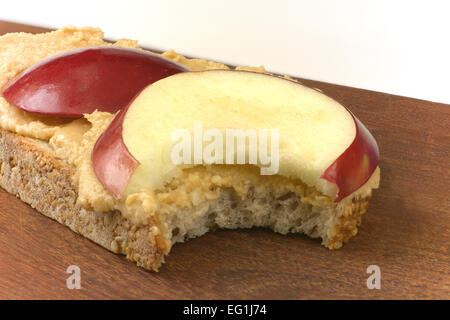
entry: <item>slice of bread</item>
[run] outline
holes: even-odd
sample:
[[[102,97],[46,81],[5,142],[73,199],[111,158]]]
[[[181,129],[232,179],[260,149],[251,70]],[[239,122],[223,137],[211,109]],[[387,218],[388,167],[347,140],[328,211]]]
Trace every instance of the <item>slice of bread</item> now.
[[[314,238],[322,238],[322,244],[331,249],[336,249],[357,233],[357,229],[367,208],[372,189],[378,187],[379,169],[375,171],[367,183],[351,195],[337,203],[304,183],[279,176],[261,176],[256,168],[251,166],[199,166],[183,170],[162,189],[155,192],[148,190],[127,198],[123,207],[114,206],[114,199],[101,185],[93,173],[90,159],[93,145],[114,115],[109,114],[102,120],[97,119],[91,129],[80,135],[82,142],[75,139],[65,144],[60,139],[59,129],[68,123],[64,119],[29,114],[9,104],[0,97],[0,176],[0,186],[30,205],[38,211],[111,251],[126,255],[128,259],[147,269],[158,270],[174,243],[198,236],[216,228],[232,228],[268,227],[279,233],[299,232]],[[12,34],[0,37],[1,60],[0,87],[28,67],[50,55],[80,47],[110,45],[102,40],[103,34],[100,30],[89,28],[64,28],[57,31],[38,35],[22,34]],[[198,59],[187,59],[170,50],[163,55],[194,70],[228,69],[224,64]],[[137,48],[137,42],[128,40],[119,40],[115,45]],[[79,119],[71,123],[87,128],[91,126],[86,119]],[[264,72],[264,68],[241,67],[236,69]],[[80,175],[80,167],[86,169]],[[95,118],[94,113],[86,118]],[[121,208],[109,212],[110,208]],[[82,153],[82,161],[77,157]]]
[[[204,181],[222,179],[226,179],[231,170],[245,170],[246,190],[238,190],[225,183],[214,183],[215,187],[208,186],[217,195],[209,200],[194,191],[185,190],[192,204],[184,209],[158,213],[145,225],[135,225],[118,211],[104,213],[86,210],[76,204],[78,192],[72,178],[75,169],[67,162],[56,157],[47,143],[0,129],[0,186],[10,193],[15,195],[41,213],[55,220],[113,252],[127,255],[128,259],[147,269],[157,270],[170,250],[172,244],[193,237],[199,236],[215,228],[249,228],[253,226],[268,227],[279,233],[300,232],[316,238],[321,237],[324,245],[331,249],[336,249],[357,233],[357,227],[361,222],[361,217],[367,209],[370,192],[345,199],[336,204],[314,190],[303,185],[280,177],[262,177],[255,174],[248,168],[239,169],[235,168],[225,169],[200,167],[186,172],[185,181],[192,181],[192,175]],[[181,185],[174,182],[173,188],[185,188],[182,175]]]

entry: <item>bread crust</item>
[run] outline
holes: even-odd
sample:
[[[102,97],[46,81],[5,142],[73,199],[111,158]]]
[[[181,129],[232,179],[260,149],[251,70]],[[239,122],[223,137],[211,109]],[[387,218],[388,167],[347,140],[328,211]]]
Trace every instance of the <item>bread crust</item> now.
[[[137,227],[121,215],[120,211],[102,213],[86,210],[76,204],[77,194],[77,188],[73,183],[71,178],[74,173],[74,168],[64,161],[53,156],[45,143],[0,129],[0,186],[10,193],[15,195],[45,216],[49,217],[68,227],[72,230],[113,252],[123,254],[130,260],[136,262],[138,266],[157,271],[169,249],[164,244],[153,231],[154,222],[150,221],[148,225]]]

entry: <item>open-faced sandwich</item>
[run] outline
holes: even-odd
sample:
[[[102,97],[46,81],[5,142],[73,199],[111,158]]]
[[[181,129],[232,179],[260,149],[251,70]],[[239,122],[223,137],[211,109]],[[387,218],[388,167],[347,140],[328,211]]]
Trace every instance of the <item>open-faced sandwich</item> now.
[[[266,227],[283,234],[296,232],[320,239],[327,248],[336,249],[356,234],[372,192],[379,185],[378,148],[373,136],[352,113],[333,99],[290,78],[267,74],[263,68],[242,67],[230,68],[220,63],[198,59],[188,59],[170,50],[160,55],[139,49],[135,41],[120,40],[113,44],[104,41],[101,30],[90,28],[65,28],[42,34],[11,33],[0,37],[0,160],[1,164],[0,185],[40,212],[114,252],[126,255],[128,259],[147,269],[158,270],[173,245],[217,228],[235,228]]]

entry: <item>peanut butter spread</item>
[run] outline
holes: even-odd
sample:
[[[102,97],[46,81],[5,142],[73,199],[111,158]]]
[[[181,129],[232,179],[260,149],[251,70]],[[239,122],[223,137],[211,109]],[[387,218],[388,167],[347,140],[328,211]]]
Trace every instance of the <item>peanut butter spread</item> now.
[[[247,194],[251,182],[259,181],[258,185],[262,187],[269,183],[281,193],[292,192],[302,195],[302,201],[315,206],[331,206],[332,199],[322,195],[313,188],[306,186],[299,181],[294,181],[278,176],[261,176],[249,166],[200,166],[183,170],[170,182],[164,190],[144,190],[130,195],[125,199],[115,200],[103,187],[96,177],[91,164],[91,154],[94,144],[115,116],[106,112],[95,112],[75,120],[27,113],[8,103],[4,98],[0,96],[0,128],[48,142],[57,157],[65,160],[76,169],[73,181],[78,187],[78,205],[101,212],[119,210],[135,224],[146,224],[157,211],[161,215],[169,215],[179,209],[196,206],[219,197],[220,188],[234,188],[241,197]],[[17,75],[42,59],[61,52],[88,46],[119,46],[133,48],[138,48],[136,41],[122,39],[113,44],[104,41],[102,30],[91,28],[64,28],[53,32],[34,35],[23,33],[13,33],[0,37],[0,88]],[[195,71],[211,69],[230,69],[225,64],[199,59],[187,59],[172,50],[161,54]],[[367,183],[348,198],[357,195],[363,197],[370,196],[372,188],[378,187],[379,169],[377,169]],[[264,67],[239,67],[235,69],[261,72],[265,72]]]

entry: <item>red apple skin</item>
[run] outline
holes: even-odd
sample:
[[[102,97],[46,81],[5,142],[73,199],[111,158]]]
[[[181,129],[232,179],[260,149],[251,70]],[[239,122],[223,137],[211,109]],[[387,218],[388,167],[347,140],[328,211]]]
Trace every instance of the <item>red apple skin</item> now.
[[[367,182],[377,167],[379,159],[379,148],[374,138],[366,127],[348,110],[355,122],[356,130],[356,134],[355,138],[351,144],[325,171],[320,177],[338,186],[338,192],[334,202],[338,202],[349,195]]]
[[[131,101],[127,106],[121,109],[108,127],[98,139],[93,149],[91,159],[93,167],[94,173],[105,189],[111,193],[115,199],[120,199],[127,186],[132,175],[139,163],[130,153],[123,141],[122,134],[122,128],[123,120],[131,103]]]
[[[96,110],[114,113],[127,105],[134,96],[149,84],[171,75],[189,70],[174,62],[157,54],[142,50],[111,46],[91,47],[73,50],[52,56],[32,66],[6,87],[3,91],[3,97],[10,103],[28,112],[49,115],[54,115],[66,117],[81,117],[86,113],[91,113]]]

